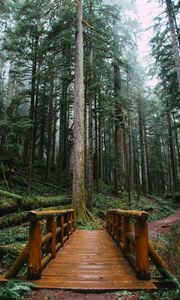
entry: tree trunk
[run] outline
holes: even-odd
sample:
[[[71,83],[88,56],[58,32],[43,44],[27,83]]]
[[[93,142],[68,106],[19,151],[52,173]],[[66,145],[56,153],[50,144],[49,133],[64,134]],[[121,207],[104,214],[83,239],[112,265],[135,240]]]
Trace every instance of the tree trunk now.
[[[121,80],[120,75],[120,71],[119,64],[116,59],[114,62],[114,84],[115,104],[115,194],[117,195],[124,190],[125,186],[125,165],[124,144],[124,122],[123,109],[122,105],[120,101],[120,92],[121,88],[120,81]]]
[[[84,217],[84,94],[83,71],[83,28],[82,23],[83,17],[82,0],[79,0],[77,7],[77,28],[76,49],[76,53],[75,76],[75,92],[74,115],[74,145],[73,168],[73,204],[76,210],[77,218],[81,221]]]
[[[46,118],[45,117],[45,113],[43,113],[45,109],[46,103],[46,74],[45,74],[43,90],[42,99],[42,110],[41,115],[42,113],[41,120],[40,135],[40,139],[38,155],[40,161],[42,162],[44,157],[44,152],[45,136],[45,130],[46,124],[45,126],[46,121],[45,123]]]
[[[143,194],[146,195],[148,194],[148,177],[147,160],[146,143],[146,135],[144,123],[144,117],[142,111],[142,105],[141,100],[140,98],[138,102],[139,120],[140,140],[141,156],[141,164],[142,188]]]
[[[63,79],[62,82],[62,96],[60,108],[60,125],[59,144],[59,180],[60,180],[64,177],[66,169],[67,169],[67,156],[68,158],[67,147],[68,136],[67,129],[67,93],[68,83],[67,79]]]
[[[89,78],[89,109],[88,128],[88,169],[87,188],[87,206],[89,210],[92,210],[92,204],[93,184],[93,118],[92,114],[93,104],[93,91],[92,87],[93,83],[93,47],[92,42],[90,39],[89,56],[89,67],[90,71]],[[90,1],[90,8],[89,13],[91,17],[92,14],[92,1]],[[93,33],[90,33],[90,37],[91,35]]]
[[[133,145],[132,128],[132,120],[131,111],[129,111],[128,125],[129,141],[129,185],[130,191],[133,191],[134,189],[134,164],[133,149]]]
[[[38,121],[37,118],[38,114],[37,114],[39,98],[39,92],[40,80],[38,77],[36,85],[36,95],[35,99],[34,116],[34,122],[33,139],[33,162],[34,162],[36,154],[36,141],[37,129],[37,125]],[[38,72],[39,74],[40,70],[40,66],[41,66],[39,62],[38,67],[37,73]]]
[[[30,119],[32,123],[32,126],[29,133],[28,153],[28,193],[30,193],[32,189],[32,179],[33,161],[33,153],[34,135],[34,123],[33,125],[34,119],[34,104],[36,89],[36,78],[37,60],[37,51],[39,38],[37,37],[35,41],[33,52],[33,61],[32,70],[31,89],[31,95],[30,114]]]
[[[173,193],[177,192],[178,190],[177,176],[176,161],[175,153],[174,142],[173,136],[172,123],[171,116],[169,111],[169,107],[167,107],[167,113],[166,111],[167,117],[168,128],[169,142],[169,147],[170,155],[171,167],[172,185]]]
[[[56,113],[57,107],[57,102],[55,99],[55,102],[53,112],[53,131],[52,146],[52,167],[54,171],[55,167],[56,153],[56,137],[57,127],[56,129],[57,123],[57,111]]]
[[[94,163],[94,175],[96,186],[96,191],[99,192],[99,173],[100,175],[99,169],[99,165],[101,157],[100,159],[99,155],[98,140],[98,124],[97,107],[97,95],[95,95],[95,146]]]
[[[174,114],[173,115],[173,123],[174,131],[175,141],[177,154],[178,168],[177,168],[179,172],[180,175],[180,153],[179,140],[177,128],[176,126]]]
[[[99,169],[99,173],[98,171],[99,176],[98,176],[100,180],[103,180],[103,134],[102,130],[103,124],[101,113],[101,105],[100,94],[99,92],[98,103],[98,112],[99,110],[98,118],[98,122],[99,128],[98,132],[99,136],[99,153],[98,157],[99,157],[98,161]]]
[[[172,1],[170,0],[166,0],[167,10],[167,12],[169,20],[170,32],[171,32],[172,46],[174,57],[176,68],[178,83],[179,89],[180,91],[180,57],[179,52],[178,41],[176,37],[176,34],[174,20],[173,14]]]
[[[50,81],[50,92],[49,99],[48,124],[48,136],[47,153],[46,170],[46,181],[50,180],[49,179],[52,162],[52,130],[53,112],[53,102],[54,84],[54,68],[52,68],[52,71]]]

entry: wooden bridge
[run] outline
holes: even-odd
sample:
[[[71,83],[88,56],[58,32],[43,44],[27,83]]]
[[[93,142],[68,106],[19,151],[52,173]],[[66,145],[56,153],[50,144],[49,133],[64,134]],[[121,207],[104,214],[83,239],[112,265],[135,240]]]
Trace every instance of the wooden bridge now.
[[[142,211],[118,210],[109,210],[107,214],[107,221],[106,230],[75,230],[75,212],[72,208],[71,210],[30,212],[28,217],[30,222],[29,237],[29,242],[24,248],[8,272],[3,276],[3,280],[5,280],[16,277],[25,263],[27,263],[27,277],[23,279],[33,281],[40,288],[54,288],[78,290],[91,290],[105,291],[126,289],[131,290],[147,289],[154,290],[165,282],[165,278],[171,279],[171,275],[167,269],[163,261],[148,240],[148,233],[147,222],[148,214]],[[156,278],[150,275],[150,259],[156,266],[163,276]],[[18,278],[22,279],[19,275]]]

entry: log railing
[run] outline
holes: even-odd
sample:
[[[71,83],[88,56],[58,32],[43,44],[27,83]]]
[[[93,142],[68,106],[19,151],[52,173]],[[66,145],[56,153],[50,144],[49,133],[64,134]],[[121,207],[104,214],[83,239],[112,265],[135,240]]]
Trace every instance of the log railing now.
[[[110,234],[117,243],[130,263],[134,269],[136,273],[137,278],[143,280],[149,280],[150,278],[149,262],[148,245],[148,232],[147,225],[148,213],[143,211],[127,210],[116,209],[112,210],[109,210],[107,214],[107,229]]]
[[[49,260],[55,258],[57,250],[62,247],[65,242],[69,237],[75,229],[75,213],[74,209],[69,209],[67,210],[39,211],[33,211],[28,214],[28,218],[30,222],[29,233],[29,242],[24,248],[8,272],[3,276],[6,278],[14,278],[19,272],[25,262],[27,262],[28,272],[28,279],[39,279],[41,276],[41,270],[45,267]],[[45,234],[42,233],[45,231]]]

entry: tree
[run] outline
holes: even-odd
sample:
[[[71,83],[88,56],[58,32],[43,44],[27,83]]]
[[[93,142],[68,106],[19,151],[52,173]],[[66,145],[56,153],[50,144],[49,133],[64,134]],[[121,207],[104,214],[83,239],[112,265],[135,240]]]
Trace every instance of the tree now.
[[[170,0],[166,0],[167,11],[169,22],[170,29],[172,42],[172,46],[174,57],[176,68],[178,82],[179,88],[179,92],[180,90],[180,58],[179,51],[178,38],[176,34],[175,27],[174,19],[173,14],[173,8],[172,1]]]
[[[74,114],[74,141],[73,164],[73,204],[76,210],[77,215],[78,219],[83,219],[84,215],[84,183],[85,185],[84,178],[84,92],[83,69],[83,27],[82,23],[83,13],[83,5],[82,0],[80,0],[77,5],[77,26],[76,49],[76,55],[75,78],[75,91]]]

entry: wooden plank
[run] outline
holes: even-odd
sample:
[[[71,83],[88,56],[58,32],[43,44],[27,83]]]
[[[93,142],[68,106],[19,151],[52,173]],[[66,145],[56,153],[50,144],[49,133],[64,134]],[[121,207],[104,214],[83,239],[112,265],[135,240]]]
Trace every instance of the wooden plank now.
[[[73,234],[60,250],[56,254],[56,258],[50,261],[46,268],[42,272],[42,278],[34,282],[41,288],[57,288],[77,290],[97,290],[102,291],[127,289],[131,290],[146,289],[156,289],[155,285],[150,281],[146,282],[136,279],[136,275],[123,255],[115,243],[106,231],[102,230],[93,231],[83,230],[76,230]]]
[[[155,290],[157,289],[153,283],[151,282],[147,282],[141,281],[137,282],[129,281],[105,281],[107,282],[87,281],[83,282],[75,281],[71,282],[70,280],[69,282],[63,281],[39,281],[37,287],[42,288],[46,288],[46,289],[50,288],[57,289],[62,289],[86,291],[107,291],[126,290],[130,290],[134,291],[139,290]],[[33,283],[37,284],[37,281]]]

